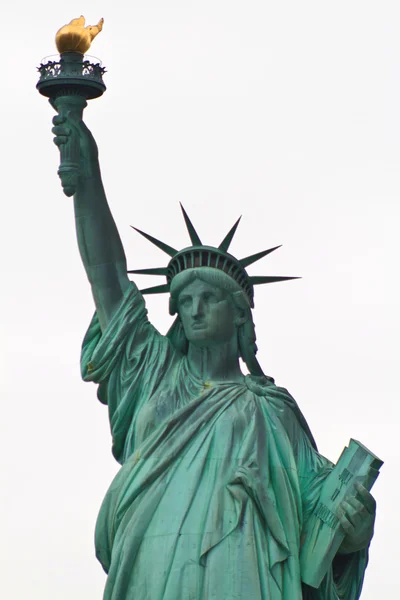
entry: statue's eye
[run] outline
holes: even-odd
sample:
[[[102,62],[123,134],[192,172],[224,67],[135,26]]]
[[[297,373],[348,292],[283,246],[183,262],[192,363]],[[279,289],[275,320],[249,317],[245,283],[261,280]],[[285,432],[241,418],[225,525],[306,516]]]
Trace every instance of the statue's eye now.
[[[204,301],[208,303],[213,303],[217,302],[217,299],[215,295],[211,292],[205,292],[203,296]]]
[[[185,308],[189,307],[191,304],[191,297],[189,296],[185,296],[179,299],[179,306]]]

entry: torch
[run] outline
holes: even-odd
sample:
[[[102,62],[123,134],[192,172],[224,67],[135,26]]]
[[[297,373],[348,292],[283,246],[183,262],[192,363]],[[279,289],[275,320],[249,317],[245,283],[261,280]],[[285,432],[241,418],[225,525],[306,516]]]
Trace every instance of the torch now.
[[[56,35],[56,45],[60,56],[43,64],[38,67],[40,78],[36,87],[41,94],[49,98],[51,104],[62,117],[70,115],[81,120],[88,99],[93,99],[101,96],[106,89],[102,77],[105,71],[100,62],[91,62],[97,60],[85,55],[89,48],[94,37],[102,30],[103,24],[102,18],[96,26],[85,26],[85,18],[82,16],[59,29]],[[79,176],[79,140],[74,137],[65,144],[60,145],[60,166],[58,171],[65,195],[71,196],[75,193]]]

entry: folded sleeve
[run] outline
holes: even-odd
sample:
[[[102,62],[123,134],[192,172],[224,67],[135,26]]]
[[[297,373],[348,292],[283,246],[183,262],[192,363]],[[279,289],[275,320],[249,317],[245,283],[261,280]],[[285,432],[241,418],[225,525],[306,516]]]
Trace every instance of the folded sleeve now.
[[[113,438],[113,452],[118,461],[122,463],[128,451],[127,444],[131,446],[135,416],[143,404],[150,396],[159,383],[174,352],[168,339],[157,331],[148,320],[146,307],[142,296],[133,282],[122,300],[116,312],[104,331],[101,330],[96,313],[93,318],[83,341],[81,356],[81,372],[84,380],[99,384],[98,397],[101,402],[108,405],[111,430]]]

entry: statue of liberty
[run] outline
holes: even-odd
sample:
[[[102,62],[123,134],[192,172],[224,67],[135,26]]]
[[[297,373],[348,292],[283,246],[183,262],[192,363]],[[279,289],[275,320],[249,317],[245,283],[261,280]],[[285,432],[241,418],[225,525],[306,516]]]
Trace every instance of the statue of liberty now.
[[[315,441],[295,400],[264,373],[256,358],[256,338],[252,315],[255,284],[279,281],[287,277],[250,277],[245,269],[275,248],[238,260],[227,251],[238,223],[234,225],[218,247],[204,246],[185,211],[184,217],[192,245],[179,251],[143,232],[139,232],[170,256],[167,266],[135,272],[165,276],[163,285],[140,291],[128,277],[124,250],[103,189],[96,144],[85,124],[73,113],[53,117],[55,142],[58,146],[79,143],[79,179],[74,199],[77,236],[80,253],[91,286],[96,310],[83,342],[81,363],[83,380],[98,383],[98,398],[108,407],[113,443],[113,454],[121,466],[106,495],[99,513],[95,535],[96,555],[108,575],[104,595],[104,600],[250,600],[357,600],[360,596],[375,516],[375,502],[366,487],[356,483],[355,492],[340,504],[337,516],[345,536],[321,585],[317,589],[303,583],[299,558],[305,526],[318,501],[323,483],[332,471],[333,464],[318,453]],[[169,312],[177,317],[167,335],[162,335],[149,323],[143,295],[147,292],[169,292]],[[247,365],[249,375],[242,374],[239,358]]]

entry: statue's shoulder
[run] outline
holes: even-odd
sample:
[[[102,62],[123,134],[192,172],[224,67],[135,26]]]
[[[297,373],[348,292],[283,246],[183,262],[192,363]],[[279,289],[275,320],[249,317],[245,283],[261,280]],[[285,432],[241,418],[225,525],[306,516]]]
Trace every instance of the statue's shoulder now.
[[[259,396],[263,396],[267,395],[268,390],[276,386],[273,378],[269,376],[257,376],[249,374],[245,376],[245,381],[248,389],[254,393]]]
[[[294,434],[294,430],[299,430],[299,426],[309,439],[313,447],[317,449],[316,443],[306,420],[293,396],[289,393],[287,389],[276,385],[273,377],[247,375],[246,382],[248,389],[259,396],[263,396],[275,412],[291,438]]]
[[[297,405],[294,399],[290,394],[287,389],[276,385],[273,377],[262,375],[264,376],[247,375],[245,379],[248,389],[259,396],[263,396],[274,404],[278,409],[279,405],[283,408],[287,407],[291,409]]]
[[[246,382],[248,389],[258,396],[263,397],[285,425],[296,417],[293,408],[297,408],[297,404],[293,398],[285,388],[280,387],[275,384],[275,380],[271,377],[267,376],[262,376],[246,375]]]

